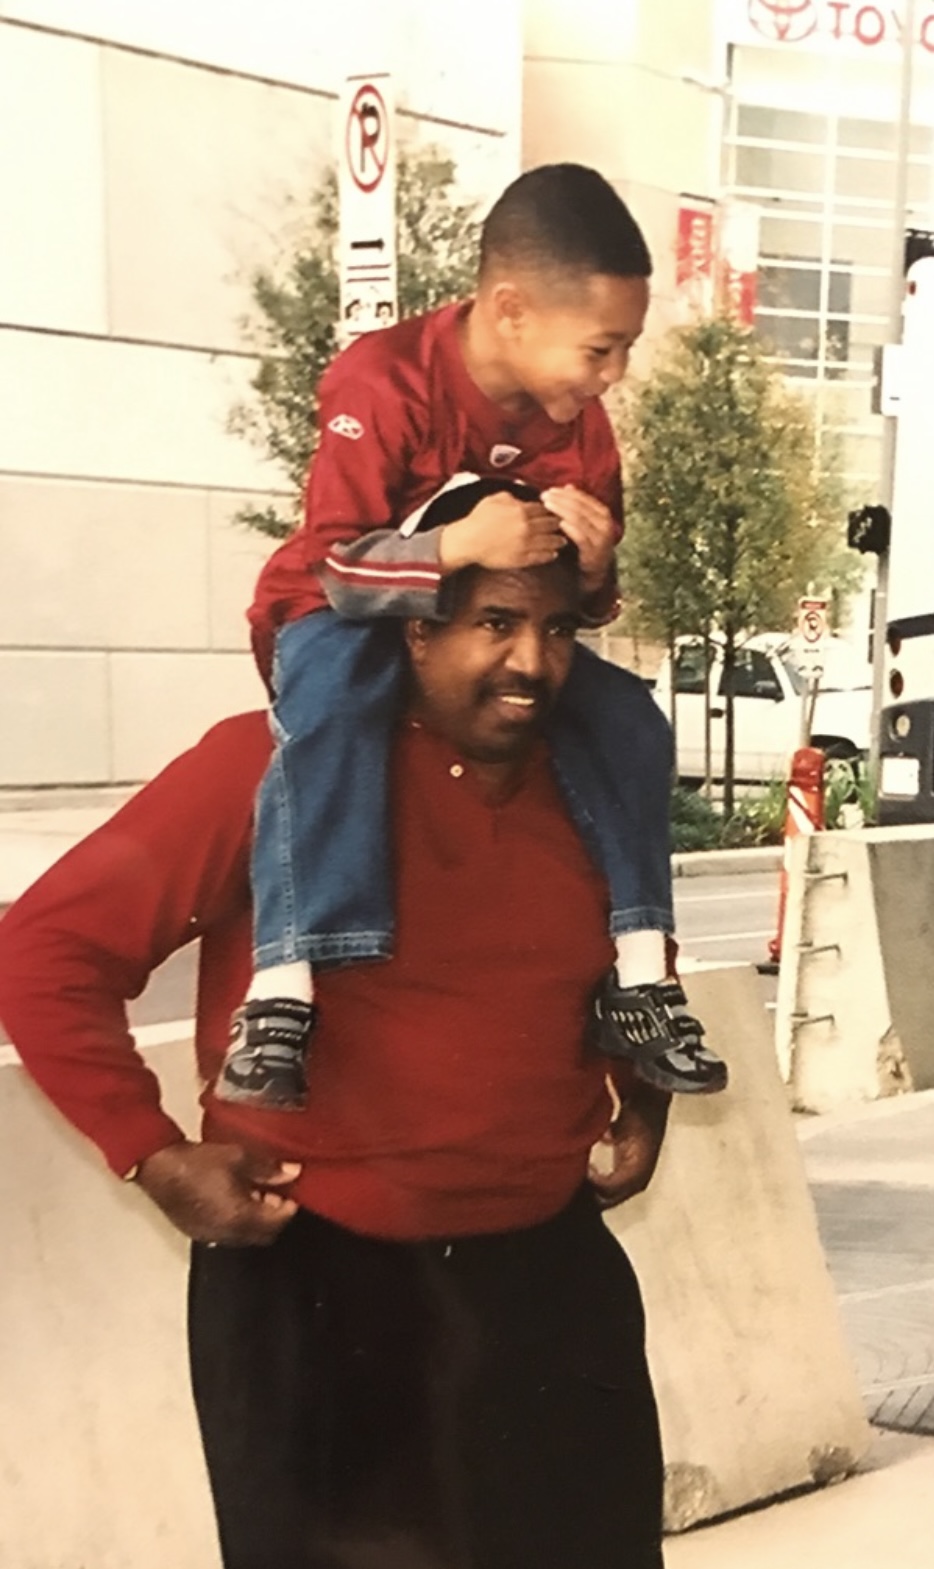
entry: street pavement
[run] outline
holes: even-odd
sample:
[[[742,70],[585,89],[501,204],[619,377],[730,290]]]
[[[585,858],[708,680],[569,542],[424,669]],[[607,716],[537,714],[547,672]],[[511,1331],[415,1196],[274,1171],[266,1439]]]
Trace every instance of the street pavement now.
[[[934,1327],[934,1090],[820,1117],[796,1117],[796,1127],[828,1264],[870,1419],[879,1426],[873,1451],[856,1476],[834,1487],[782,1502],[668,1540],[667,1569],[852,1569],[928,1569],[934,1560]],[[681,950],[689,957],[760,963],[775,911],[777,875],[759,859],[746,874],[710,860],[710,875],[697,876],[697,863],[675,884]],[[0,908],[73,843],[107,817],[115,801],[0,804]],[[178,1034],[193,1010],[193,953],[186,949],[164,966],[133,1012],[143,1038]],[[13,1059],[9,1047],[0,1046],[0,1063]]]

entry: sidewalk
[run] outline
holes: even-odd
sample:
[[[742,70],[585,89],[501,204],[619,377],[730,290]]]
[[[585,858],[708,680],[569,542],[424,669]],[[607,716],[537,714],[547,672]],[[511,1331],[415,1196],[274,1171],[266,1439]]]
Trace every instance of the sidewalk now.
[[[859,1474],[833,1486],[665,1541],[666,1569],[930,1569],[934,1534],[934,1439],[879,1433],[870,1456]]]
[[[859,1106],[824,1117],[798,1118],[797,1131],[828,1263],[870,1418],[906,1430],[877,1431],[873,1448],[856,1475],[840,1483],[667,1540],[666,1569],[929,1569],[934,1551],[934,1090]]]

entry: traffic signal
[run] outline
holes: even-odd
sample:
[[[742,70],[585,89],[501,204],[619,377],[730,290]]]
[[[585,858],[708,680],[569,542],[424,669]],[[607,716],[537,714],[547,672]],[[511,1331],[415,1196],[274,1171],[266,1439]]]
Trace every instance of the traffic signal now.
[[[847,542],[850,547],[862,553],[884,554],[888,550],[891,536],[891,516],[888,509],[881,505],[868,505],[848,513]]]

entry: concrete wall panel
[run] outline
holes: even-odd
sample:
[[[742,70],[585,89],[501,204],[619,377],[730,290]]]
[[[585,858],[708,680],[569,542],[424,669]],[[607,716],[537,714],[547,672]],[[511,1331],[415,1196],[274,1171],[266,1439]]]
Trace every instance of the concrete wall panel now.
[[[108,675],[105,655],[91,652],[0,652],[0,786],[95,783],[109,779]]]
[[[0,106],[9,133],[0,138],[0,208],[3,238],[0,247],[0,319],[7,323],[96,332],[107,331],[104,229],[104,200],[100,115],[99,48],[72,40],[44,37],[16,28],[3,27],[0,21]]]
[[[247,443],[226,433],[225,424],[232,405],[248,395],[253,361],[171,349],[0,331],[0,404],[5,412],[0,428],[0,469],[19,473],[265,490],[281,478]]]
[[[235,514],[245,506],[260,509],[268,502],[265,497],[211,493],[207,498],[209,525],[208,530],[210,645],[214,650],[241,651],[248,647],[247,609],[252,600],[257,578],[264,562],[277,542],[234,521]],[[270,498],[281,515],[288,517],[290,513],[288,498]]]
[[[123,653],[111,655],[113,749],[112,778],[118,782],[150,779],[181,751],[194,744],[210,726],[226,715],[265,706],[266,698],[250,654]]]
[[[249,280],[256,265],[268,264],[307,217],[306,199],[317,186],[324,166],[334,160],[334,107],[326,98],[110,49],[103,56],[103,117],[108,199],[111,320],[115,334],[237,350],[245,348],[240,318],[252,309]]]
[[[23,646],[121,648],[208,648],[210,633],[207,493],[173,489],[23,480],[0,483],[0,551],[7,585],[0,634],[0,643]]]

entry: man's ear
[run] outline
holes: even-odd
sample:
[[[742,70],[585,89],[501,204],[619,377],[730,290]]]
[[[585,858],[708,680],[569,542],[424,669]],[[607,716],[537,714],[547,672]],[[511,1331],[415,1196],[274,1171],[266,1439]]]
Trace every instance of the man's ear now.
[[[428,623],[423,619],[413,618],[405,621],[403,627],[403,633],[407,649],[413,665],[422,663],[429,636]]]

